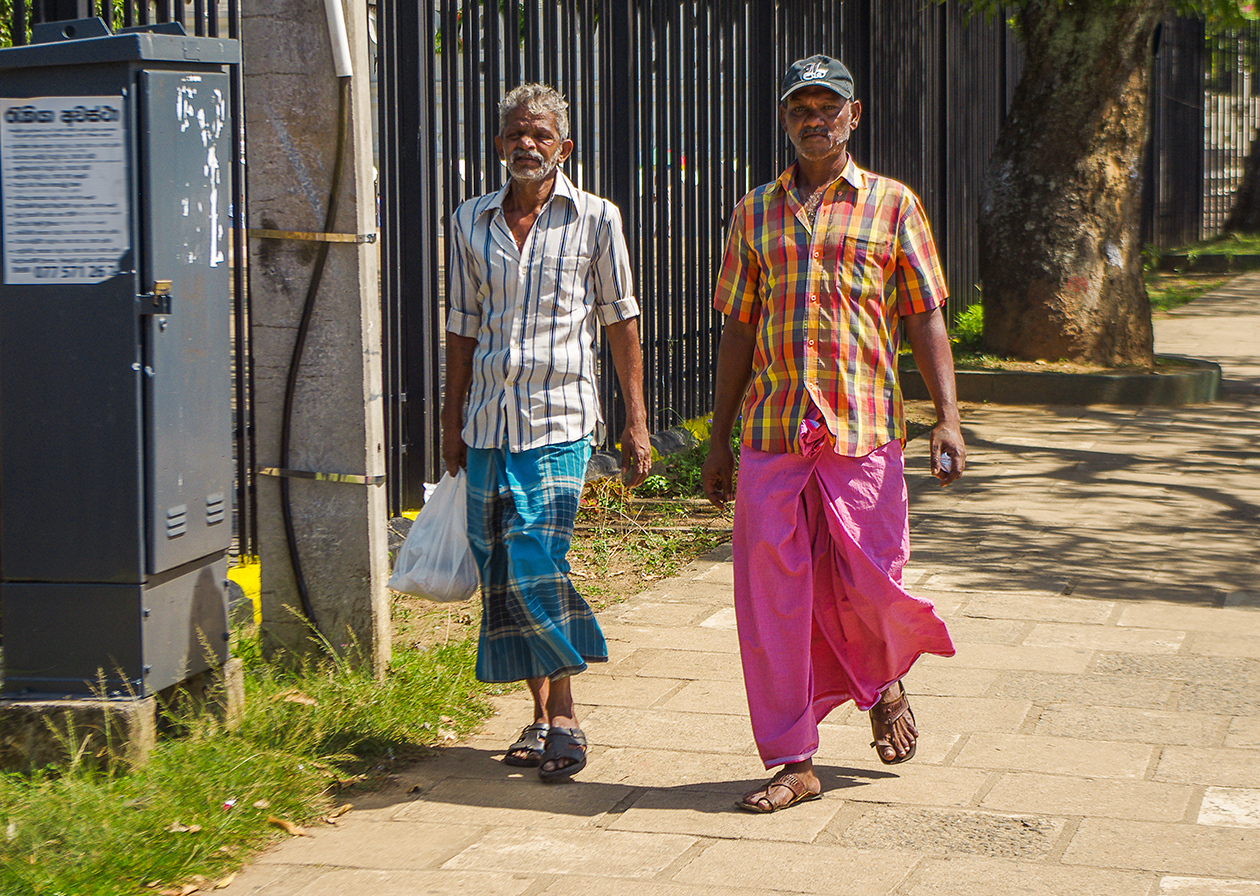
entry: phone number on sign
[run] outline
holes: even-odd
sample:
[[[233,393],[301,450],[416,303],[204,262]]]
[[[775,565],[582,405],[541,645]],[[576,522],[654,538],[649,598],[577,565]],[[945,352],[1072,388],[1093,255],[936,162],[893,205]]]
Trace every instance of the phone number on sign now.
[[[114,275],[116,268],[110,265],[38,265],[31,269],[35,279],[103,279]]]

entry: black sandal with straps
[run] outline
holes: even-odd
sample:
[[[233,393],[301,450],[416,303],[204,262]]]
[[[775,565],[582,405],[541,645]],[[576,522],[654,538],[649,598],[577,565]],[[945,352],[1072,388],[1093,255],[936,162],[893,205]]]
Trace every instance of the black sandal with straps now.
[[[519,739],[509,747],[502,761],[507,765],[522,767],[536,767],[541,765],[546,738],[550,729],[550,725],[546,723],[536,722],[524,728]],[[525,756],[517,756],[516,753],[525,753]]]

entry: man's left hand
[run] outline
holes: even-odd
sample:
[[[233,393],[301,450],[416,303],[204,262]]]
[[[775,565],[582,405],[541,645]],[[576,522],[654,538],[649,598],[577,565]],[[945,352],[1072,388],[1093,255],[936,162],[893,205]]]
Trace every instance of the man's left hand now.
[[[966,468],[966,449],[959,425],[955,423],[940,422],[931,431],[930,446],[931,474],[941,480],[942,487],[958,480]],[[949,459],[947,464],[941,463],[944,458]]]
[[[622,434],[621,443],[622,460],[621,465],[621,475],[623,483],[629,488],[633,488],[643,483],[649,477],[651,465],[651,448],[646,423],[627,424]]]

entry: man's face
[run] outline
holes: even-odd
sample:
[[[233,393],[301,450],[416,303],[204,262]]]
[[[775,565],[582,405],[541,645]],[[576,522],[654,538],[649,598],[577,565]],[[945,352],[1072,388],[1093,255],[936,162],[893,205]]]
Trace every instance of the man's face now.
[[[509,115],[501,135],[495,137],[495,143],[500,159],[504,161],[513,179],[530,183],[542,181],[549,177],[561,163],[567,159],[573,148],[572,140],[561,140],[552,113],[536,114],[522,107]]]
[[[861,107],[858,100],[847,100],[828,88],[816,86],[803,88],[790,95],[780,106],[780,120],[796,151],[798,158],[810,161],[822,161],[840,156],[844,151],[852,130],[859,122]]]

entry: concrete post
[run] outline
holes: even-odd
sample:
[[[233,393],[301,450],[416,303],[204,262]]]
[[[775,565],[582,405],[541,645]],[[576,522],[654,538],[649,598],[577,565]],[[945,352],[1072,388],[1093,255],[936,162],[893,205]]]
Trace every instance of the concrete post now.
[[[335,159],[339,93],[325,8],[321,0],[255,0],[242,6],[250,230],[322,233]],[[294,395],[289,470],[381,477],[385,469],[377,243],[331,242]],[[390,629],[387,592],[386,494],[383,485],[289,479],[296,538],[318,632],[338,653],[354,656],[382,675],[389,656]],[[306,297],[321,242],[299,237],[267,238],[252,234],[249,259],[258,466],[278,468],[286,381]],[[343,234],[376,234],[365,0],[344,0],[351,53],[350,124],[336,220],[328,230]],[[266,650],[308,651],[316,641],[304,619],[282,523],[279,478],[265,475],[258,478],[259,529],[263,637]]]

